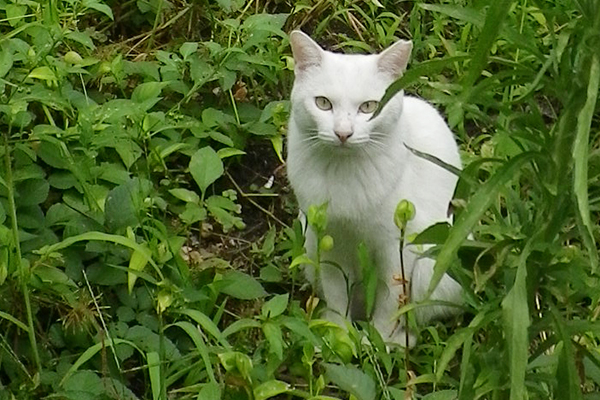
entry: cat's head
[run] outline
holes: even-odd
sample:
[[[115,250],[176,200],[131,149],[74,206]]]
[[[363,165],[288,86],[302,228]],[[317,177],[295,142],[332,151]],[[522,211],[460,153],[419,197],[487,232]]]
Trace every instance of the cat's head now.
[[[317,140],[336,146],[346,148],[360,147],[368,143],[382,142],[381,138],[389,133],[390,127],[395,126],[402,110],[402,93],[398,93],[383,109],[377,117],[371,119],[378,106],[380,100],[391,83],[402,75],[406,68],[412,47],[412,42],[400,40],[379,54],[371,55],[348,55],[329,52],[324,50],[308,36],[300,31],[293,31],[290,36],[290,40],[295,63],[295,80],[292,95],[292,110],[295,121],[307,136],[306,140]]]

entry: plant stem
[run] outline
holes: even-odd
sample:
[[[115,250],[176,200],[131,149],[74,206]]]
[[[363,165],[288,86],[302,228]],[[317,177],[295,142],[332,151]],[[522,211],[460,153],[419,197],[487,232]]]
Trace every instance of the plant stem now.
[[[400,244],[400,262],[402,278],[402,284],[403,292],[405,300],[405,305],[409,297],[407,282],[405,271],[404,262],[403,251],[405,240],[405,227],[402,227],[401,231]],[[405,365],[405,369],[407,376],[407,384],[409,380],[409,373],[408,375],[409,367],[409,334],[408,317],[407,313],[404,317],[405,321],[405,359],[404,357]]]
[[[33,316],[29,294],[29,289],[27,283],[29,274],[24,266],[20,246],[17,220],[14,188],[13,181],[11,159],[11,153],[8,141],[10,134],[10,124],[8,131],[4,136],[5,158],[5,163],[7,192],[9,203],[9,214],[11,218],[14,244],[14,248],[19,279],[22,289],[27,315],[29,339],[37,370],[41,372],[41,364],[38,351],[33,321]]]

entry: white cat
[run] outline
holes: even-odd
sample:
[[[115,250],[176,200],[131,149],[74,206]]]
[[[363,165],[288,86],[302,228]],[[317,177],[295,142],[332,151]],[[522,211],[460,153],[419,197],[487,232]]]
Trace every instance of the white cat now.
[[[461,165],[458,151],[453,135],[439,113],[428,103],[400,92],[389,101],[377,117],[370,120],[387,87],[402,74],[406,68],[413,42],[400,40],[378,55],[344,55],[326,51],[301,31],[293,31],[290,36],[295,64],[295,80],[291,96],[292,109],[289,124],[287,165],[288,177],[302,210],[306,212],[309,206],[328,202],[328,232],[334,239],[334,248],[322,255],[323,260],[333,261],[343,267],[353,283],[361,280],[356,248],[362,241],[366,244],[377,267],[378,285],[372,321],[386,342],[407,345],[404,324],[394,320],[404,290],[395,277],[400,276],[399,231],[393,220],[396,205],[402,199],[410,200],[416,206],[416,215],[407,228],[408,234],[421,231],[435,222],[448,221],[447,211],[458,178],[446,170],[410,152],[405,145],[422,152],[430,154],[456,167]],[[322,264],[319,294],[329,306],[326,318],[344,326],[344,318],[358,316],[356,310],[364,309],[362,291],[356,290],[348,296],[346,282],[340,270],[328,264]],[[403,252],[406,272],[411,286],[411,301],[424,299],[433,271],[434,260],[418,257],[416,246],[406,246]],[[446,274],[430,298],[460,303],[461,287]],[[418,321],[423,322],[450,312],[451,307],[419,307],[416,312]],[[306,235],[306,245],[309,255],[315,256],[315,234],[308,227]],[[307,276],[314,284],[314,270],[307,267]],[[415,336],[410,334],[408,346],[415,345]]]

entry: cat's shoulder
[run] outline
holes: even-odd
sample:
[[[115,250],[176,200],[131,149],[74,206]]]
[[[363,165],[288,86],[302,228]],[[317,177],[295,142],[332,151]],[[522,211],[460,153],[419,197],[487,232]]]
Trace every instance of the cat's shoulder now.
[[[406,95],[403,100],[403,107],[405,112],[410,115],[436,116],[441,118],[439,111],[430,103],[420,98],[412,96]]]

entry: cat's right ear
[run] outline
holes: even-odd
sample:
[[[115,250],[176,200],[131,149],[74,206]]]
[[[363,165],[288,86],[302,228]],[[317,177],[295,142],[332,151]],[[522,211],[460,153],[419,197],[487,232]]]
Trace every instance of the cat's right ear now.
[[[324,50],[306,34],[299,30],[295,30],[290,33],[290,40],[296,71],[302,71],[312,66],[316,66],[320,65]]]

